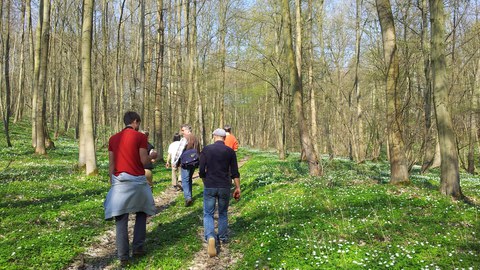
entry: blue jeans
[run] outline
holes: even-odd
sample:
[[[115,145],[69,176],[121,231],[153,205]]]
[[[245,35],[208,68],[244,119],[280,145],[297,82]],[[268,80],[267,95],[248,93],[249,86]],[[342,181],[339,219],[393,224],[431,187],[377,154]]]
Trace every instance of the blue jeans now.
[[[203,196],[204,198],[204,232],[205,240],[207,240],[211,237],[223,241],[227,241],[228,235],[228,213],[227,215],[228,210],[230,195],[230,188],[204,188]],[[218,237],[216,237],[214,225],[214,215],[216,203],[218,200]]]
[[[192,179],[195,168],[188,169],[180,168],[181,172],[182,186],[185,200],[193,199],[192,198]]]

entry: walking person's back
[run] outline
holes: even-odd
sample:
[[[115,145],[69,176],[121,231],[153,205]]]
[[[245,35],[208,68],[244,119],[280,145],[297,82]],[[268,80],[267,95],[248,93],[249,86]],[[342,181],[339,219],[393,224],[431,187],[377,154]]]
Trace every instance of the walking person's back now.
[[[216,129],[213,133],[214,143],[204,147],[200,155],[199,175],[202,179],[204,184],[204,190],[203,194],[204,200],[204,237],[208,244],[207,253],[211,256],[217,255],[216,246],[218,242],[226,243],[228,240],[228,210],[230,195],[231,180],[234,179],[235,189],[233,196],[237,201],[240,197],[240,174],[239,174],[236,154],[234,150],[225,145],[224,141],[227,133],[222,129]],[[215,207],[218,202],[218,234],[215,233],[214,218]]]

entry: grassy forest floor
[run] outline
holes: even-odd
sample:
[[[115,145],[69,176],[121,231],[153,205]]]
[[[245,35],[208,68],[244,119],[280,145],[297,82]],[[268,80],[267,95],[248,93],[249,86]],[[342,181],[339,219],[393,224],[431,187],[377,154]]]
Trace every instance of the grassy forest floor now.
[[[283,162],[274,153],[242,148],[239,153],[239,159],[249,158],[241,168],[242,198],[239,202],[232,201],[229,220],[232,236],[225,253],[220,252],[217,258],[198,261],[199,254],[206,253],[202,239],[202,182],[194,179],[193,193],[195,201],[192,207],[185,208],[182,194],[169,191],[171,173],[160,164],[154,171],[154,195],[158,198],[168,195],[171,200],[156,201],[160,212],[149,220],[147,236],[147,255],[132,261],[128,269],[203,269],[219,263],[232,269],[480,269],[480,179],[478,175],[461,174],[462,190],[470,202],[454,201],[438,193],[439,173],[437,169],[422,175],[414,168],[409,186],[393,186],[388,184],[389,172],[388,164],[384,162],[357,164],[345,159],[324,160],[325,176],[316,178],[309,176],[306,164],[298,163],[298,154],[292,154]],[[75,167],[78,156],[78,149],[74,139],[63,137],[56,140],[56,149],[48,151],[48,156],[35,156],[30,145],[30,126],[26,123],[19,123],[12,126],[11,136],[14,147],[8,149],[4,137],[0,139],[0,256],[0,269],[64,269],[69,267],[92,247],[103,244],[101,238],[114,228],[114,223],[104,221],[102,204],[109,187],[107,178],[108,162],[106,149],[100,149],[97,154],[99,170],[99,177],[86,177]],[[115,249],[97,260],[98,267],[116,268]],[[95,259],[88,264],[95,268]],[[221,262],[222,256],[230,258]]]

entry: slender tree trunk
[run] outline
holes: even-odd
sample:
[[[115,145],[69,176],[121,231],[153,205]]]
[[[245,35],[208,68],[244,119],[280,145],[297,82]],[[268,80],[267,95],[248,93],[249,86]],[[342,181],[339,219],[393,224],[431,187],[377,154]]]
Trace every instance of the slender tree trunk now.
[[[316,154],[320,154],[319,145],[318,127],[317,118],[317,110],[316,91],[314,87],[314,77],[313,66],[315,59],[313,38],[314,40],[313,21],[313,16],[314,10],[312,0],[308,0],[309,14],[309,19],[308,17],[309,25],[309,53],[308,76],[308,82],[310,93],[310,101],[311,123],[311,134],[313,141],[314,146]],[[323,18],[323,4],[324,0],[320,0],[320,10],[318,10],[319,16]],[[323,23],[317,27],[319,27],[319,35],[323,28]]]
[[[50,27],[50,0],[42,0],[40,6],[39,12],[42,12],[42,19],[38,21],[42,23],[41,28],[39,42],[39,72],[37,90],[36,136],[36,144],[35,153],[37,154],[46,155],[45,137],[45,120],[44,116],[45,94],[47,82],[48,62]]]
[[[284,81],[281,73],[277,67],[276,72],[277,105],[275,109],[275,116],[276,128],[275,127],[276,134],[276,141],[277,151],[279,155],[279,159],[284,160],[287,154],[285,140],[286,135],[285,118],[285,113],[286,111],[285,106],[284,85]],[[278,24],[278,29],[275,29],[275,54],[280,60],[281,56],[280,44],[281,38],[281,31],[283,27],[283,21],[281,17],[279,18],[280,22],[276,24]]]
[[[219,46],[220,52],[220,69],[221,73],[220,80],[220,89],[219,93],[221,97],[219,101],[220,108],[219,109],[219,124],[222,128],[225,123],[225,105],[223,97],[225,96],[225,87],[226,73],[225,69],[226,63],[226,45],[227,23],[227,15],[229,3],[229,0],[220,0],[220,7],[219,20],[220,26],[219,30],[220,38],[220,42]]]
[[[3,122],[7,145],[8,147],[12,147],[10,139],[9,129],[9,125],[11,113],[11,96],[10,77],[9,73],[10,65],[10,22],[11,4],[11,0],[7,0],[6,5],[6,32],[4,36],[4,51],[3,49],[4,57],[4,69],[5,91],[5,106],[3,116]],[[4,9],[1,5],[0,8]],[[4,18],[0,18],[0,20]],[[1,89],[1,83],[0,86]]]
[[[94,175],[98,174],[96,162],[94,133],[93,112],[93,99],[92,88],[91,65],[92,38],[93,32],[93,18],[94,0],[84,0],[83,5],[82,40],[81,43],[82,73],[82,92],[83,114],[82,116],[83,120],[82,124],[83,128],[83,141],[86,143],[84,148],[86,161],[86,175]]]
[[[144,128],[147,128],[149,126],[149,122],[147,110],[148,106],[144,106],[148,101],[145,84],[146,85],[145,79],[146,81],[145,72],[145,15],[146,17],[145,10],[145,0],[140,0],[141,11],[140,14],[140,71],[140,89],[142,97],[141,108],[144,123],[143,124]]]
[[[433,135],[432,118],[432,96],[431,73],[430,51],[428,37],[428,18],[427,11],[428,13],[427,0],[421,0],[422,22],[421,39],[422,47],[422,51],[424,66],[425,88],[423,96],[425,125],[424,130],[423,149],[424,153],[423,154],[422,173],[429,169],[433,164],[435,157],[436,140]]]
[[[33,64],[32,103],[32,147],[36,149],[37,141],[37,115],[38,107],[37,109],[39,88],[38,83],[39,83],[40,65],[40,54],[41,38],[43,15],[42,10],[44,5],[42,0],[39,6],[39,16],[37,24],[37,29],[35,35],[35,42],[33,36],[33,30],[31,36],[31,58],[33,55]],[[31,20],[31,15],[30,18],[30,25],[32,25]],[[28,5],[30,10],[31,10],[31,5]]]
[[[117,28],[116,51],[116,55],[115,62],[116,64],[115,69],[114,90],[115,102],[117,110],[116,116],[115,127],[116,130],[119,130],[122,125],[122,121],[123,107],[122,108],[123,100],[123,92],[119,88],[123,87],[121,83],[119,82],[121,74],[120,53],[120,48],[121,50],[120,44],[121,32],[123,21],[124,8],[126,0],[123,0],[121,5],[119,19],[119,23]],[[119,84],[120,83],[120,87]]]
[[[177,106],[180,104],[185,104],[181,97],[183,91],[182,90],[183,86],[182,81],[183,75],[182,62],[183,64],[182,57],[182,15],[182,4],[183,0],[177,0],[176,5],[176,36],[177,34],[176,43],[176,58],[175,56],[176,64],[176,91],[175,95],[176,99],[176,111],[173,115],[178,116],[178,123],[184,123],[184,114],[182,111],[182,106]]]
[[[361,103],[361,98],[362,98],[360,85],[359,84],[360,55],[360,47],[361,43],[362,29],[360,25],[361,19],[361,9],[363,0],[356,0],[356,16],[355,27],[356,31],[355,46],[355,77],[354,81],[355,95],[356,106],[355,129],[354,134],[356,134],[356,140],[354,140],[355,148],[355,159],[358,163],[364,161],[365,157],[364,137],[363,116],[363,111]]]
[[[197,114],[196,118],[198,122],[199,126],[200,134],[200,141],[203,146],[207,145],[207,138],[205,128],[205,120],[203,114],[203,104],[202,97],[198,83],[198,66],[197,37],[197,1],[193,1],[191,21],[191,26],[192,28],[190,42],[191,40],[191,53],[190,57],[191,59],[192,75],[193,91],[195,94],[195,98],[197,102]]]
[[[103,104],[102,102],[103,110],[102,124],[105,128],[108,125],[112,124],[111,121],[107,121],[108,115],[107,116],[108,108],[108,104],[109,106],[108,99],[109,97],[108,92],[110,89],[109,77],[108,56],[108,46],[109,42],[108,27],[108,20],[109,16],[108,11],[109,0],[103,0],[102,28],[102,34],[103,44],[102,52],[103,50],[102,61],[102,81],[103,79],[102,86],[102,98]]]
[[[25,45],[26,41],[25,36],[25,21],[26,3],[22,1],[21,8],[21,21],[22,25],[21,42],[20,49],[21,47],[20,58],[20,66],[18,82],[18,89],[17,104],[15,112],[14,123],[18,122],[19,120],[23,118],[24,104],[25,97],[24,90],[25,81],[24,77],[25,69],[25,59],[24,61]]]
[[[295,54],[293,49],[292,34],[292,26],[290,14],[289,0],[282,0],[282,13],[285,20],[284,31],[283,33],[284,37],[287,55],[287,61],[289,69],[291,89],[294,99],[294,110],[298,124],[300,140],[301,140],[302,148],[304,149],[309,166],[310,175],[315,176],[322,175],[323,171],[312,143],[304,115],[302,87],[301,79],[298,75],[298,69],[295,58]]]
[[[158,32],[158,60],[156,77],[155,100],[155,147],[157,150],[158,156],[156,160],[163,161],[163,144],[162,121],[162,98],[163,76],[164,52],[164,37],[163,0],[157,0],[157,11],[159,27]]]
[[[445,43],[445,17],[443,0],[430,0],[431,28],[432,60],[434,104],[440,149],[441,161],[441,175],[440,192],[445,195],[451,196],[457,198],[463,198],[460,185],[458,155],[452,121],[448,108],[449,104],[448,95],[448,91],[446,85],[446,69],[445,52],[446,48]]]
[[[376,0],[376,5],[382,31],[382,36],[384,48],[384,58],[387,69],[386,85],[387,103],[387,120],[390,161],[391,179],[391,184],[396,184],[409,182],[408,168],[405,153],[401,127],[403,122],[401,114],[400,98],[398,82],[399,70],[398,53],[396,43],[396,36],[393,16],[389,0]]]

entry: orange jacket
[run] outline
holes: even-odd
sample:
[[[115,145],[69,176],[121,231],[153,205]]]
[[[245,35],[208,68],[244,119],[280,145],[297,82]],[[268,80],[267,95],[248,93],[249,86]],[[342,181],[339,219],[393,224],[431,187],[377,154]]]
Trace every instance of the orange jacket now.
[[[238,142],[234,135],[227,133],[227,135],[224,142],[226,146],[227,146],[231,148],[235,151],[239,150],[238,149]]]

